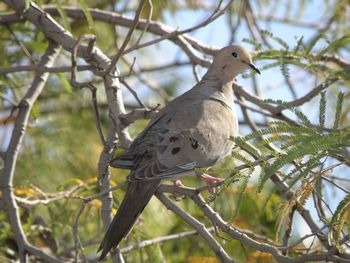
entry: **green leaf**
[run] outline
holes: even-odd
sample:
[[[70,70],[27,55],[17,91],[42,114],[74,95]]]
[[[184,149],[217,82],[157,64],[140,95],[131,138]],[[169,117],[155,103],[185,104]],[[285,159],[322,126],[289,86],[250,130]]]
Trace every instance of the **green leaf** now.
[[[304,46],[303,39],[304,36],[302,36],[298,39],[296,47],[295,46],[294,51],[293,53],[295,54],[299,52],[301,48],[302,47]]]
[[[338,95],[338,97],[336,107],[335,118],[333,126],[333,129],[338,129],[340,121],[341,114],[342,112],[342,108],[344,97],[344,93],[340,92]]]
[[[309,127],[313,127],[313,125],[307,116],[302,112],[296,109],[292,109],[292,110],[295,114],[301,121],[305,126]]]
[[[285,53],[283,54],[282,55],[280,59],[280,68],[283,75],[286,79],[289,79],[290,77],[289,69],[287,63],[286,65],[284,57]]]
[[[86,2],[85,0],[78,0],[78,2],[83,11],[84,14],[88,23],[88,27],[90,30],[91,31],[93,27],[93,19],[89,10],[89,6]]]
[[[29,41],[31,42],[27,42],[26,45],[30,47],[33,50],[39,53],[44,53],[47,47],[47,42],[37,41]]]
[[[343,198],[343,199],[338,205],[333,215],[331,220],[330,225],[334,225],[340,218],[344,212],[344,211],[348,206],[349,208],[350,202],[350,193]]]
[[[254,167],[252,166],[245,169],[239,170],[235,169],[231,172],[229,176],[227,176],[222,184],[218,187],[217,187],[215,192],[210,193],[210,194],[206,200],[207,203],[211,203],[228,187],[233,183],[241,179],[242,178],[247,178],[248,181],[251,175],[254,171]]]
[[[261,33],[269,37],[275,41],[279,44],[286,50],[290,49],[289,48],[289,45],[282,39],[279,37],[274,36],[272,33],[266,30],[261,30]]]
[[[319,57],[326,53],[328,53],[332,51],[336,50],[342,47],[343,47],[349,43],[350,39],[350,35],[346,35],[338,39],[331,41],[328,46],[319,52],[316,57]]]
[[[32,108],[31,115],[32,118],[35,119],[39,118],[40,116],[40,111],[38,103],[35,103]]]
[[[63,27],[64,25],[65,29],[69,31],[70,33],[71,31],[71,30],[69,22],[68,17],[64,9],[62,8],[61,1],[57,0],[55,0],[56,6],[59,14],[62,19]]]
[[[323,128],[324,128],[325,123],[325,119],[326,103],[325,92],[321,92],[320,97],[319,114],[319,123],[322,129]]]
[[[260,158],[261,156],[261,152],[254,146],[248,142],[246,141],[248,140],[243,139],[240,137],[231,137],[231,138],[235,143],[237,145],[243,149],[244,150],[256,157]]]
[[[306,46],[305,50],[305,54],[307,54],[308,55],[316,44],[322,37],[323,39],[323,34],[320,34],[318,35],[313,39],[312,40],[308,46]]]
[[[233,158],[238,160],[244,163],[245,164],[252,165],[252,161],[248,159],[240,153],[237,151],[232,151],[231,155]]]
[[[265,128],[247,135],[242,138],[243,141],[246,141],[260,137],[264,135],[269,135],[267,134],[275,135],[279,133],[290,134],[303,134],[303,133],[311,135],[315,134],[315,130],[312,129],[308,127],[299,127],[282,122],[271,122],[268,124],[272,126],[271,127]]]
[[[69,81],[67,76],[65,74],[61,73],[57,73],[57,76],[61,83],[61,84],[66,92],[69,93],[71,92],[71,86],[70,81]]]
[[[260,50],[262,46],[262,44],[257,41],[253,39],[250,39],[244,38],[243,37],[242,42],[248,43],[254,46],[256,50]]]
[[[240,181],[240,183],[237,190],[238,190],[238,196],[237,201],[236,208],[234,212],[233,217],[231,221],[234,221],[236,218],[238,214],[242,203],[243,195],[248,185],[249,179],[251,177],[247,176],[244,176]],[[252,173],[252,172],[253,171],[249,172]]]
[[[308,155],[319,155],[319,159],[323,157],[326,152],[331,149],[343,147],[349,144],[348,141],[348,134],[335,132],[328,134],[315,134],[311,137],[307,136],[299,136],[298,138],[299,144],[291,144],[292,146],[285,150],[285,153],[279,156],[270,164],[265,166],[262,170],[260,176],[260,181],[258,191],[261,191],[262,187],[270,177],[281,169],[285,166],[290,164],[295,160],[303,158]]]
[[[340,248],[340,242],[339,244],[342,229],[345,223],[345,217],[347,212],[350,205],[350,196],[349,194],[344,197],[344,198],[338,205],[331,220],[330,225],[331,230],[329,236],[329,242],[333,240],[335,240],[337,249],[339,250]]]

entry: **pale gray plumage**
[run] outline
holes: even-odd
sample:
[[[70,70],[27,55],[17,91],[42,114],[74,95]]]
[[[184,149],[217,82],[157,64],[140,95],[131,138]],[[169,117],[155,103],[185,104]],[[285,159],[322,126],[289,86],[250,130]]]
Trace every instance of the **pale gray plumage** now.
[[[131,169],[126,195],[113,220],[99,248],[102,252],[100,259],[101,261],[111,249],[117,247],[120,241],[128,234],[136,220],[153,195],[163,179],[173,179],[193,173],[195,167],[208,167],[213,165],[230,153],[233,143],[229,138],[238,134],[238,123],[234,108],[232,82],[235,76],[250,68],[260,73],[258,69],[253,65],[250,54],[242,46],[233,45],[218,51],[210,68],[201,81],[190,90],[172,101],[156,115],[134,141],[124,156],[111,161],[111,166],[120,168]]]

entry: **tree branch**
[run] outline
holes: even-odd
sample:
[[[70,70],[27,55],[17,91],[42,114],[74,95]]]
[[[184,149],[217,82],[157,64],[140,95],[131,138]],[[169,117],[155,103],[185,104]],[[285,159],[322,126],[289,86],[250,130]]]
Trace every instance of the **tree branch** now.
[[[222,247],[212,236],[208,230],[203,223],[202,223],[190,215],[183,210],[174,203],[162,193],[158,191],[156,193],[157,198],[169,209],[179,216],[188,224],[194,228],[198,233],[200,235],[206,240],[211,248],[214,252],[224,263],[228,262],[232,263],[235,262],[229,256]]]
[[[32,107],[42,91],[50,73],[38,73],[34,79],[31,86],[23,98],[19,105],[19,111],[15,123],[9,146],[6,152],[5,164],[2,179],[2,188],[3,198],[7,207],[10,220],[11,228],[14,234],[15,239],[19,249],[20,259],[21,262],[26,262],[26,258],[27,252],[38,255],[49,262],[61,262],[56,258],[50,255],[49,255],[29,244],[27,240],[20,221],[19,209],[17,205],[13,191],[13,182],[15,170],[19,152],[21,148],[23,140],[28,123]],[[40,62],[41,66],[51,67],[55,61],[60,51],[59,45],[55,44],[54,42],[50,42],[48,47]]]

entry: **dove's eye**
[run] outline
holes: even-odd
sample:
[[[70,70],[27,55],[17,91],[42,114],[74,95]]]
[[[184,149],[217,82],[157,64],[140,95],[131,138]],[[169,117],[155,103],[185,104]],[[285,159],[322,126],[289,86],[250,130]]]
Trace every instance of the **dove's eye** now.
[[[232,55],[235,59],[236,58],[238,57],[238,54],[235,52],[233,52]]]

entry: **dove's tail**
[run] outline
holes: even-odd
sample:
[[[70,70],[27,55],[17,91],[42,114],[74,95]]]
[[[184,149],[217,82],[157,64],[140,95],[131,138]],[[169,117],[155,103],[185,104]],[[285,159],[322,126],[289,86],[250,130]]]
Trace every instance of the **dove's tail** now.
[[[115,168],[128,169],[132,169],[135,165],[135,157],[133,156],[122,156],[120,157],[115,158],[110,162],[110,166],[111,166]]]
[[[98,251],[102,251],[99,261],[103,260],[110,250],[117,247],[122,239],[129,233],[138,217],[148,203],[160,184],[161,180],[150,180],[152,181],[133,182],[129,182],[127,188],[125,196],[114,218],[105,234],[104,238],[101,243],[99,247]]]

